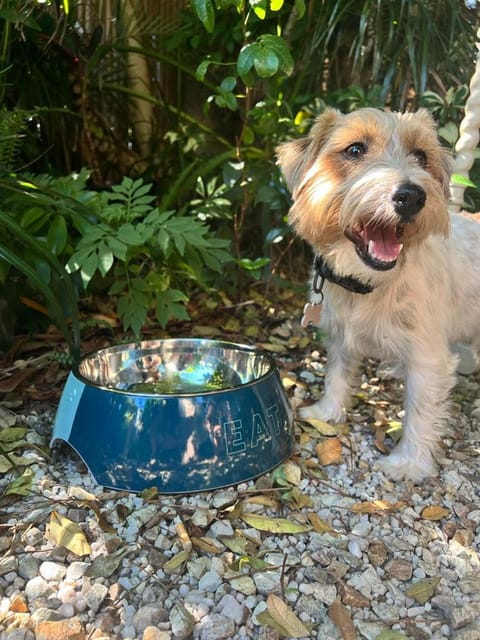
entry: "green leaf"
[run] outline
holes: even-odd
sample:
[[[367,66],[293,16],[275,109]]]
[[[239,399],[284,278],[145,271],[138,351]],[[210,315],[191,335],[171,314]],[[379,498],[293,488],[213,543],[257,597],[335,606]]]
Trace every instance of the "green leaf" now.
[[[100,250],[99,247],[98,268],[102,276],[104,277],[112,267],[114,262],[114,257],[113,253],[109,247],[105,243]]]
[[[209,0],[192,0],[191,3],[195,13],[201,22],[208,33],[212,33],[214,29],[215,25],[215,13],[213,3]]]
[[[461,185],[462,186],[474,188],[478,188],[478,186],[471,180],[467,177],[457,174],[453,173],[451,177],[451,181],[455,184]]]
[[[277,72],[280,65],[278,57],[274,51],[264,47],[259,49],[254,61],[254,66],[256,71],[261,78],[266,78],[274,76]]]
[[[296,522],[281,518],[272,518],[255,514],[247,513],[241,514],[241,519],[249,525],[261,531],[273,533],[282,533],[289,534],[302,533],[311,531],[311,527],[307,525],[303,525]]]
[[[207,59],[201,62],[198,66],[196,70],[195,75],[196,79],[200,82],[204,82],[206,74],[208,70],[208,68],[212,62],[211,60]]]
[[[13,495],[26,496],[30,494],[32,486],[33,477],[33,473],[30,469],[26,469],[21,475],[8,484],[4,491],[4,495]]]
[[[388,630],[384,630],[377,636],[376,636],[375,640],[408,640],[408,637],[403,634],[403,633],[396,631]]]
[[[174,289],[170,289],[158,294],[156,305],[156,316],[162,328],[164,328],[172,317],[175,317],[181,320],[188,320],[190,316],[187,311],[184,303],[188,302],[188,297],[181,291]]]
[[[292,56],[284,39],[278,36],[270,34],[265,34],[260,36],[259,40],[263,47],[264,47],[276,56],[278,60],[280,70],[289,75],[292,73],[294,65]]]
[[[238,57],[237,62],[237,70],[240,77],[247,83],[247,77],[253,66],[257,55],[260,49],[260,45],[257,43],[252,43],[244,46],[241,50]]]
[[[143,239],[141,235],[134,226],[130,223],[125,223],[120,226],[117,233],[117,237],[120,241],[124,242],[128,245],[137,246],[141,245],[144,243]]]
[[[82,282],[86,288],[92,279],[99,266],[99,258],[97,252],[93,250],[81,266],[81,274]]]
[[[60,255],[66,246],[68,239],[68,231],[67,224],[63,216],[56,216],[53,220],[49,227],[47,240],[50,251],[56,256]]]
[[[250,0],[250,4],[252,7],[255,14],[260,20],[264,20],[266,16],[267,0]]]

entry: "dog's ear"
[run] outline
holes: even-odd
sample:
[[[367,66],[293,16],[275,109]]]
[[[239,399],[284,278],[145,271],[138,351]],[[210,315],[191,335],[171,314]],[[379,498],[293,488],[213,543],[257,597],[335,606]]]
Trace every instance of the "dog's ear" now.
[[[307,136],[299,139],[281,144],[276,148],[278,163],[281,169],[287,185],[294,199],[297,189],[300,185],[305,175],[314,163],[323,146],[330,135],[332,130],[343,116],[337,109],[328,109],[319,116],[318,116],[312,128]]]
[[[449,151],[441,145],[440,141],[438,140],[438,161],[435,166],[435,176],[441,185],[446,199],[450,199],[450,180],[454,165],[453,159]],[[417,111],[416,116],[424,120],[425,125],[434,131],[438,139],[438,125],[427,109],[422,108]]]

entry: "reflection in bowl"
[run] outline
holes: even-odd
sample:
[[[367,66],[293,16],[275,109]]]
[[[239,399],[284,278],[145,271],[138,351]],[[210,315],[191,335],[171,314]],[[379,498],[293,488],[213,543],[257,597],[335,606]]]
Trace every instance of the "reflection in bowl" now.
[[[219,341],[196,339],[142,341],[119,345],[97,351],[85,356],[70,374],[64,389],[56,416],[51,445],[60,440],[68,442],[82,458],[99,484],[114,488],[138,491],[153,486],[166,493],[181,493],[208,490],[239,483],[267,472],[291,454],[293,447],[293,425],[292,414],[273,359],[266,354],[242,345]]]

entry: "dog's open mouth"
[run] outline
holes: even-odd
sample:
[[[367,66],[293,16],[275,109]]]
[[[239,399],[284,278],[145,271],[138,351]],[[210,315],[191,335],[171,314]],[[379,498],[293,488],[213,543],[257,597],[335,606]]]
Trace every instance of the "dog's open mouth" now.
[[[358,255],[369,267],[378,270],[388,270],[395,267],[398,257],[404,245],[400,241],[403,234],[403,229],[402,225],[387,226],[384,227],[366,223],[362,223],[361,225],[345,232],[346,237],[354,244]]]

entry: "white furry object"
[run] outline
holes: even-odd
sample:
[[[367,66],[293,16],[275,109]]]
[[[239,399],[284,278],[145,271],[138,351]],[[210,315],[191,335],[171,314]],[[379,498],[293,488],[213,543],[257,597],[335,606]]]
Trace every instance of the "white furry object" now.
[[[347,115],[329,109],[319,117],[308,136],[282,145],[278,148],[278,160],[293,198],[289,219],[296,232],[309,243],[333,275],[323,285],[324,301],[319,325],[329,336],[324,395],[318,402],[301,410],[301,416],[336,422],[344,421],[362,358],[373,357],[392,364],[403,373],[405,380],[405,414],[402,439],[381,465],[393,479],[408,478],[417,482],[435,473],[438,450],[448,413],[449,394],[455,382],[455,358],[450,347],[455,343],[469,343],[480,351],[480,225],[469,214],[449,216],[447,208],[451,160],[438,141],[433,120],[426,111],[404,114],[363,109]],[[367,293],[358,293],[345,288],[341,282],[346,278],[372,289]]]

